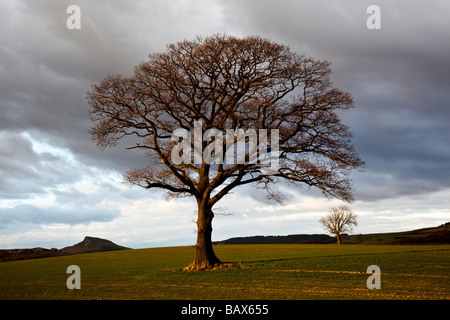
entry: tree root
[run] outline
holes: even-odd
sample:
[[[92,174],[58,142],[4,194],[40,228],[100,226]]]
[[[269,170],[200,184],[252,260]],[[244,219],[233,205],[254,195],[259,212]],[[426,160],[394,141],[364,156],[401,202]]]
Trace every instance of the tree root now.
[[[194,272],[195,271],[212,271],[220,269],[226,269],[230,268],[231,269],[233,268],[242,269],[244,268],[241,263],[242,262],[236,263],[220,262],[222,263],[218,263],[211,265],[196,265],[193,263],[182,269],[182,271]]]

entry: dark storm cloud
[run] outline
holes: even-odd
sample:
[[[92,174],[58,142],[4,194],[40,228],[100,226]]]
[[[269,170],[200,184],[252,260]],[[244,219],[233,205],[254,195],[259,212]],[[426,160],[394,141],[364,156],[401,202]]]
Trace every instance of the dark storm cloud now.
[[[91,32],[70,33],[65,24],[66,16],[64,2],[59,2],[54,7],[47,2],[19,2],[11,10],[11,15],[2,19],[3,23],[10,26],[10,32],[4,34],[0,58],[4,67],[5,77],[0,77],[0,87],[2,114],[0,125],[3,130],[13,130],[17,132],[27,131],[40,136],[52,139],[54,144],[67,147],[82,155],[92,156],[96,150],[90,141],[88,133],[89,121],[85,99],[86,91],[90,89],[90,84],[95,82],[95,75],[99,78],[101,74],[106,74],[108,62],[114,64],[120,71],[121,54],[120,50],[112,50],[107,54],[98,50],[101,43],[95,41],[95,33]]]
[[[192,2],[164,1],[112,1],[98,2],[69,0],[53,2],[42,0],[40,1],[20,1],[3,4],[0,30],[7,30],[2,32],[0,39],[0,60],[2,64],[0,71],[0,92],[2,113],[0,119],[0,129],[18,132],[29,131],[35,135],[51,139],[55,145],[69,148],[87,163],[98,166],[103,165],[123,172],[129,168],[143,166],[147,164],[141,153],[124,151],[129,144],[119,144],[118,148],[101,152],[91,140],[88,131],[90,124],[86,96],[87,91],[107,75],[115,73],[127,75],[133,73],[133,67],[146,59],[149,53],[164,50],[167,43],[181,40],[185,37],[194,37],[200,29],[199,24],[211,28],[216,22],[213,15],[200,21],[196,17],[209,9],[199,1]],[[82,21],[81,30],[69,30],[66,26],[66,21],[69,16],[66,12],[67,7],[73,4],[80,5]]]
[[[449,21],[446,17],[450,11],[450,4],[445,1],[413,2],[409,1],[376,1],[381,10],[381,30],[367,30],[365,21],[369,16],[365,11],[372,1],[279,1],[275,4],[271,1],[231,1],[228,8],[237,14],[228,16],[233,23],[243,25],[248,32],[265,34],[274,40],[281,40],[290,45],[292,49],[306,54],[331,61],[334,72],[333,78],[335,85],[352,93],[355,101],[355,109],[342,113],[342,117],[355,133],[355,146],[367,164],[364,174],[354,174],[357,199],[372,200],[438,191],[450,187],[450,151],[448,139],[450,135],[450,55]]]

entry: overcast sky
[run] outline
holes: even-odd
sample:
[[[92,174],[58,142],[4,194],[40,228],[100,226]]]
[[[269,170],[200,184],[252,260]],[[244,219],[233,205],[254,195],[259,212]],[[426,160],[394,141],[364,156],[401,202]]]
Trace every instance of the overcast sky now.
[[[161,192],[132,188],[122,183],[122,174],[130,168],[146,166],[146,159],[140,154],[120,147],[101,151],[90,139],[86,92],[108,74],[117,73],[127,75],[151,53],[164,51],[166,44],[218,33],[239,36],[257,35],[289,45],[293,51],[332,62],[334,86],[352,93],[356,107],[342,113],[342,118],[355,134],[354,145],[368,168],[353,175],[356,201],[349,206],[359,217],[359,225],[353,233],[370,233],[400,231],[440,225],[450,220],[450,4],[447,0],[411,1],[376,1],[200,0],[100,1],[0,0],[0,248],[31,247],[62,247],[79,242],[87,235],[105,238],[132,248],[174,245],[190,245],[195,243],[195,203],[191,198],[166,201]],[[279,185],[280,190],[287,195],[284,206],[266,200],[264,193],[253,186],[245,186],[224,198],[220,204],[223,215],[217,215],[213,223],[213,240],[220,240],[236,236],[308,233],[325,233],[317,220],[342,202],[326,199],[316,191]],[[365,11],[373,3],[381,8],[381,29],[369,30],[365,24],[370,15]],[[67,7],[74,4],[81,9],[81,29],[68,29],[66,23],[68,18]]]

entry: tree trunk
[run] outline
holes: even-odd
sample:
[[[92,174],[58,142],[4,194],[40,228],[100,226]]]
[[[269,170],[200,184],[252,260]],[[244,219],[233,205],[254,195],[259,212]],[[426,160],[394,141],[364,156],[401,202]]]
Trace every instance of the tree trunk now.
[[[222,263],[216,256],[213,250],[212,241],[212,220],[214,216],[212,209],[199,203],[198,209],[197,232],[197,241],[195,247],[195,255],[193,263],[186,269],[191,270],[199,270],[208,269],[220,264]]]
[[[336,233],[337,243],[339,246],[341,243],[341,241],[339,233],[337,235]]]

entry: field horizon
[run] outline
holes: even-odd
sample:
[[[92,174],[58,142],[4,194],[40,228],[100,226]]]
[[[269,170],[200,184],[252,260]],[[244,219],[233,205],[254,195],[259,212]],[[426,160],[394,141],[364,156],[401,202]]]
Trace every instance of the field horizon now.
[[[361,244],[394,245],[433,245],[450,244],[450,221],[435,227],[428,227],[406,231],[383,233],[359,234],[350,235],[344,234],[341,235],[341,240],[343,244]],[[90,236],[85,236],[84,240],[71,246],[67,246],[61,249],[54,248],[48,249],[40,247],[15,249],[0,249],[0,262],[40,258],[74,254],[120,250],[133,248],[130,248],[118,245],[109,240]],[[325,234],[294,234],[292,235],[281,235],[234,237],[225,240],[213,241],[213,245],[246,244],[327,244],[336,242],[336,237]],[[145,248],[136,248],[139,249],[147,249]]]
[[[118,300],[155,300],[211,300],[306,300],[315,299],[338,300],[381,300],[429,300],[450,299],[449,269],[450,265],[450,245],[351,245],[319,244],[253,244],[249,245],[215,245],[214,249],[221,261],[237,263],[239,268],[228,268],[211,271],[187,272],[181,270],[192,261],[194,252],[192,246],[150,248],[81,254],[38,259],[6,262],[0,263],[0,299],[39,300],[45,299]],[[81,271],[81,289],[67,289],[66,282],[69,276],[66,270],[69,265],[78,265]],[[378,265],[381,270],[381,289],[368,289],[366,281],[372,275],[365,272],[370,265]]]

